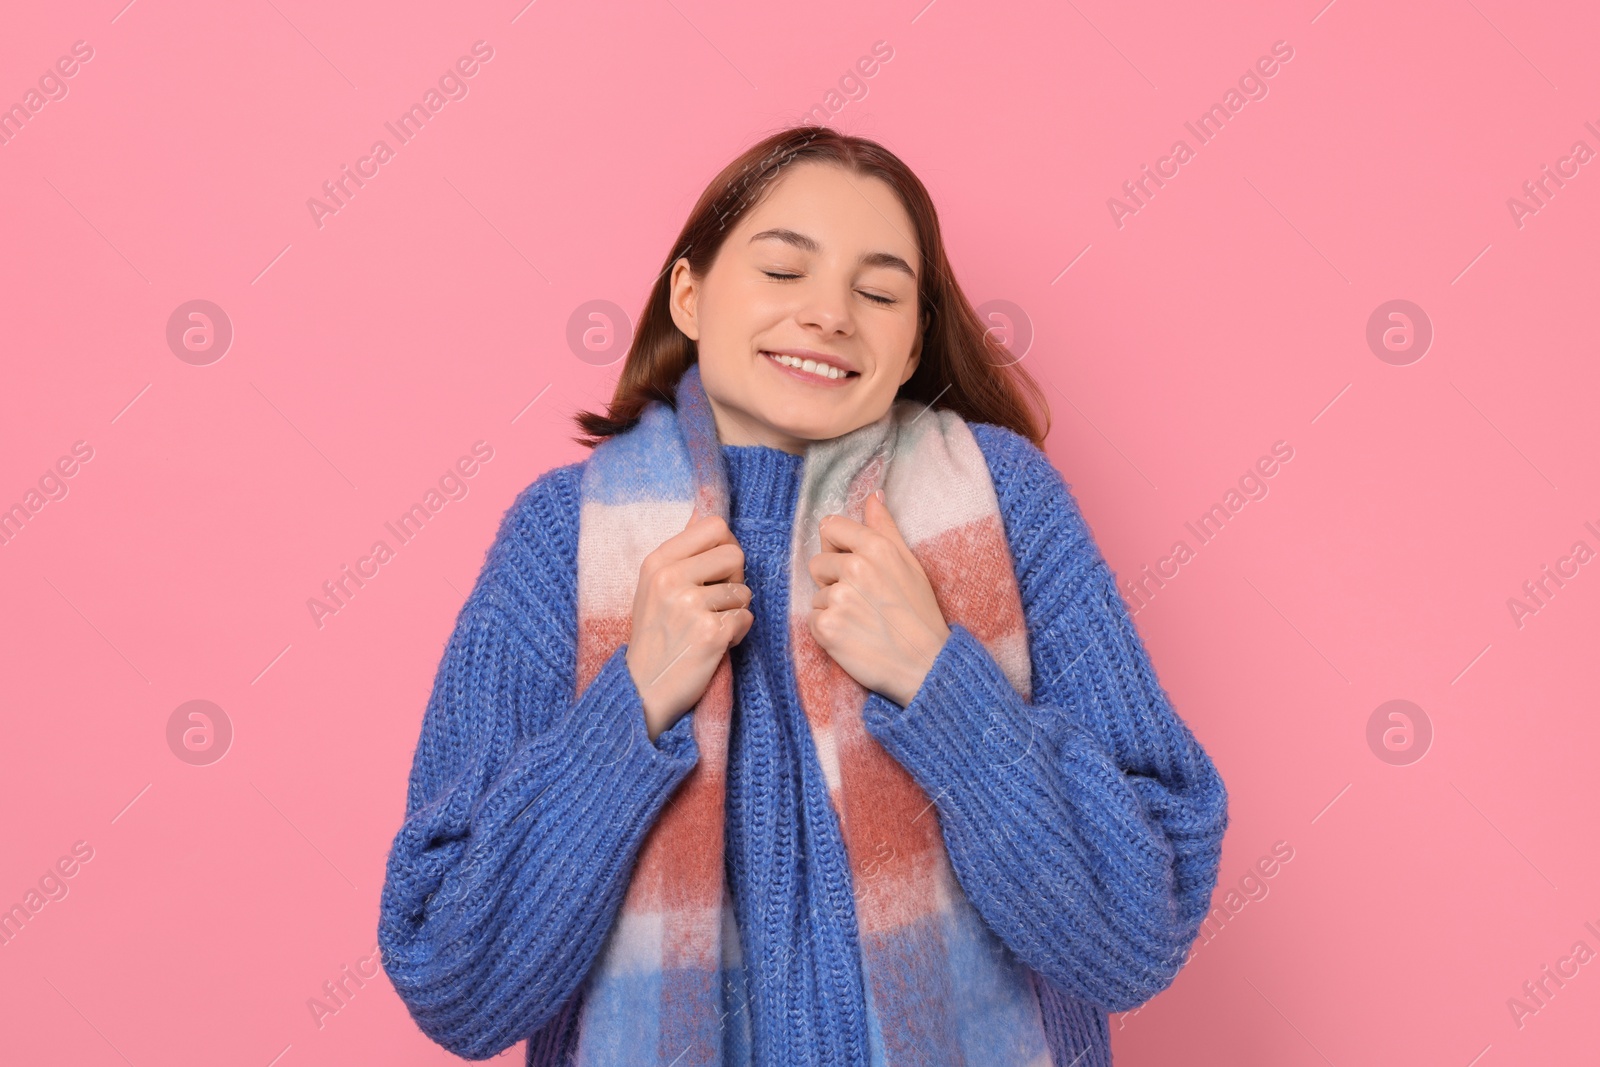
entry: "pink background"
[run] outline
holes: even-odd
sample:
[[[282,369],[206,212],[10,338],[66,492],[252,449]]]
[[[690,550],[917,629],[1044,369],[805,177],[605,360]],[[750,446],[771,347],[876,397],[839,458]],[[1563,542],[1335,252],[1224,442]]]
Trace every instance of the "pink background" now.
[[[893,52],[829,120],[898,151],[931,188],[968,295],[1021,309],[995,319],[1051,394],[1049,446],[1119,577],[1133,580],[1185,539],[1196,552],[1136,616],[1165,686],[1224,774],[1233,802],[1212,928],[1170,990],[1113,1023],[1117,1064],[1574,1064],[1600,1037],[1600,963],[1588,962],[1519,1026],[1507,1003],[1582,942],[1600,952],[1595,705],[1600,563],[1589,562],[1519,627],[1506,603],[1581,540],[1600,551],[1594,311],[1600,161],[1590,161],[1521,226],[1506,202],[1582,142],[1600,151],[1599,18],[1579,4],[1423,3],[1076,5],[667,3],[391,5],[108,3],[11,5],[0,44],[0,105],[19,101],[81,39],[94,53],[0,150],[1,508],[20,503],[80,440],[93,454],[0,550],[5,626],[0,907],[19,903],[80,840],[93,856],[0,952],[1,1058],[10,1063],[291,1065],[455,1062],[420,1034],[381,975],[319,1020],[309,1004],[344,967],[374,967],[378,892],[434,667],[504,509],[546,468],[581,458],[569,413],[607,400],[620,363],[568,346],[568,321],[585,302],[609,299],[634,316],[690,205],[721,165],[763,134],[802,119],[879,40]],[[494,50],[454,99],[320,229],[306,203],[350,165],[477,40]],[[317,626],[307,605],[478,442],[494,456],[346,606]],[[221,306],[235,334],[222,359],[181,361],[165,339],[169,317],[195,298]],[[174,710],[191,699],[217,704],[234,734],[223,759],[192,766],[167,739]],[[1373,311],[1394,298],[1415,302],[1434,328],[1432,346],[1381,360],[1365,338]],[[1185,129],[1281,40],[1294,53],[1208,145]],[[1203,548],[1187,528],[1281,440],[1294,454]],[[1181,137],[1196,153],[1119,228],[1106,203]],[[1412,701],[1433,735],[1385,761],[1368,721],[1388,700]],[[1248,877],[1279,841],[1294,857],[1263,880]]]

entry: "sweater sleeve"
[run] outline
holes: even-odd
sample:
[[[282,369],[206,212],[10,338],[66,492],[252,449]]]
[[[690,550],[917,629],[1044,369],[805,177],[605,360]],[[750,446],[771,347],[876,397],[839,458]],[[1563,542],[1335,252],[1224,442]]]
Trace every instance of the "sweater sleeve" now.
[[[484,1060],[525,1039],[545,1040],[568,1019],[570,1002],[595,961],[625,894],[639,847],[669,796],[699,758],[689,713],[651,742],[622,644],[575,702],[576,464],[550,472],[523,492],[507,513],[443,653],[421,724],[403,820],[388,857],[380,910],[379,939],[385,970],[416,1023],[428,1037],[463,1059]]]
[[[967,628],[956,623],[919,690],[905,707],[875,692],[868,695],[864,724],[934,801],[953,868],[969,900],[1009,949],[1059,990],[1110,1011],[1130,1010],[1165,989],[1176,976],[1208,910],[1228,820],[1226,790],[1217,769],[1169,701],[1116,586],[1067,486],[1042,452],[1010,430],[978,423],[973,429],[990,462],[1019,579],[1030,641],[1033,700],[1023,701],[988,651]]]

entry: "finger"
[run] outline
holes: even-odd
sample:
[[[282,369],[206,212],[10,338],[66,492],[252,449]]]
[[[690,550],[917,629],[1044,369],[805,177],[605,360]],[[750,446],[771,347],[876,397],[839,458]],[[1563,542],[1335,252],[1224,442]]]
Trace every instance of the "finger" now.
[[[690,517],[683,530],[662,542],[655,551],[659,563],[664,564],[675,562],[698,554],[723,543],[737,543],[725,520],[715,515],[699,515]]]
[[[697,554],[667,565],[685,584],[700,585],[728,582],[744,582],[744,552],[735,541],[717,544]]]
[[[693,531],[698,539],[688,542],[693,550],[678,558],[689,559],[723,545],[729,545],[741,550],[735,555],[736,562],[732,571],[725,575],[714,569],[711,577],[698,579],[702,584],[711,581],[730,580],[740,582],[744,581],[743,557],[742,548],[724,519],[717,515],[701,515],[691,519],[685,531],[674,537],[681,537]]]
[[[814,580],[821,586],[826,586],[839,581],[844,577],[843,569],[845,562],[854,554],[847,552],[829,551],[816,554],[808,562],[808,568]]]
[[[701,594],[702,603],[707,610],[719,612],[727,612],[731,610],[748,606],[752,598],[752,593],[748,586],[741,583],[727,582],[703,586]]]
[[[736,621],[736,632],[731,644],[737,645],[742,641],[749,631],[753,623],[753,614],[747,609],[738,609],[729,615]]]
[[[866,526],[842,514],[831,514],[823,517],[819,524],[820,539],[823,548],[846,551],[856,551],[861,542],[863,535],[871,532]]]
[[[717,626],[716,637],[725,649],[738,642],[750,625],[745,621],[747,616],[753,621],[753,617],[747,608],[736,607],[714,613]]]
[[[842,553],[857,555],[886,567],[891,565],[904,542],[893,527],[865,525],[843,516],[829,515],[823,521],[820,528],[824,531],[823,542],[824,548],[833,547]],[[869,500],[869,510],[865,513],[870,522],[882,522],[871,509],[873,502]]]
[[[908,547],[885,502],[877,493],[868,499],[864,514],[867,527],[871,530],[878,533],[899,546]]]

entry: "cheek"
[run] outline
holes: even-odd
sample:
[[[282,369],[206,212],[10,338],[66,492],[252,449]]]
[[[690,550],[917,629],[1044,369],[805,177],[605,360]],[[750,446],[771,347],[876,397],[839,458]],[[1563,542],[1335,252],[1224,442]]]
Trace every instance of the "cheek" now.
[[[792,309],[783,294],[775,287],[737,279],[718,288],[715,302],[711,307],[713,318],[712,327],[725,336],[748,339],[771,328],[776,323],[781,322]]]
[[[871,350],[878,354],[882,376],[897,383],[904,370],[916,338],[915,321],[909,318],[892,320],[887,318],[876,326],[871,341]]]

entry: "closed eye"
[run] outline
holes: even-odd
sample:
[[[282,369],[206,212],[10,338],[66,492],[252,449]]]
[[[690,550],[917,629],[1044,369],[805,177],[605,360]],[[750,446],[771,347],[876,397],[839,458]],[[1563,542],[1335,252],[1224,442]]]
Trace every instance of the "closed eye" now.
[[[895,299],[871,293],[859,291],[863,296],[881,305],[890,305],[896,303]],[[797,274],[783,274],[763,270],[762,274],[775,279],[794,279],[802,276]]]

